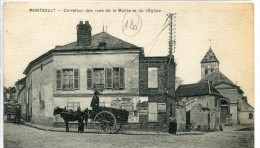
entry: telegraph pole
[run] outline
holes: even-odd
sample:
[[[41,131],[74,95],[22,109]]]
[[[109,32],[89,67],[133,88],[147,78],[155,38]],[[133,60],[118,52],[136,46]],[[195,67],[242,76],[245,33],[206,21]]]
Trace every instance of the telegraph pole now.
[[[176,13],[170,13],[166,16],[168,16],[169,22],[168,27],[169,25],[169,43],[168,41],[169,45],[169,56],[173,56],[173,52],[175,52],[176,44]]]

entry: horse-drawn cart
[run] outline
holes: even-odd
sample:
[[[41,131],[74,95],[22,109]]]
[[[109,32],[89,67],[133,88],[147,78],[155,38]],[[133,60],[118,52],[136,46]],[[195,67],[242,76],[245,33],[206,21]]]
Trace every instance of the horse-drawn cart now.
[[[98,107],[98,109],[93,111],[94,110],[90,110],[86,109],[82,112],[76,112],[62,108],[58,107],[54,109],[54,115],[60,114],[63,119],[65,123],[67,133],[69,131],[69,127],[68,123],[71,121],[77,121],[79,122],[77,123],[82,125],[82,119],[84,119],[86,124],[88,122],[88,118],[91,119],[91,125],[100,133],[104,133],[113,134],[117,133],[122,129],[122,125],[127,124],[128,120],[129,112],[123,109],[119,109],[107,107]]]
[[[92,123],[99,133],[110,133],[114,134],[119,132],[122,128],[122,125],[127,124],[128,120],[129,112],[123,109],[119,109],[106,107],[99,107],[99,111],[89,118],[93,118]]]
[[[18,113],[22,112],[21,111],[21,106],[22,105],[13,103],[10,103],[6,104],[6,109],[7,117],[7,121],[15,121],[16,116],[18,116]]]

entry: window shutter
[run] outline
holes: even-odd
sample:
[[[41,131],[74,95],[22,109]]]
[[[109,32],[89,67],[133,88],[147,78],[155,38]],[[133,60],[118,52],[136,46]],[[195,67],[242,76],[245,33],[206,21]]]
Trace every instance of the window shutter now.
[[[92,89],[92,69],[87,69],[87,89]]]
[[[124,78],[125,72],[124,68],[120,68],[119,71],[120,78],[119,76],[120,80],[119,85],[119,88],[124,88],[125,86],[125,82],[124,84],[125,80]]]
[[[79,69],[74,69],[74,89],[79,89]]]
[[[105,87],[108,88],[112,88],[112,70],[110,69],[105,69]]]
[[[56,73],[56,88],[57,90],[61,90],[62,88],[62,75],[61,70],[57,70]]]

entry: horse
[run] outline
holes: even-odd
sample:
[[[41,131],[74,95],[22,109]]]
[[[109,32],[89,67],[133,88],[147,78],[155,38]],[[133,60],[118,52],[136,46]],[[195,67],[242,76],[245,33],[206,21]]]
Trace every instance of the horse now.
[[[87,127],[88,117],[88,109],[86,109],[82,112],[80,111],[79,113],[78,111],[74,112],[73,110],[67,110],[65,106],[65,108],[56,107],[54,110],[53,114],[54,116],[58,114],[60,114],[63,119],[65,123],[66,128],[66,132],[69,132],[69,121],[78,121],[78,124],[81,124],[85,119],[85,124]],[[84,125],[79,125],[79,132],[83,132],[84,130]],[[80,128],[81,126],[81,130]]]

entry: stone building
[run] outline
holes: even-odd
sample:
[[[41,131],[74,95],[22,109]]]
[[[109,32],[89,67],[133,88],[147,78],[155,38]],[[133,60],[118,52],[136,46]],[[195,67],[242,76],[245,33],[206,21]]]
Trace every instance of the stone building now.
[[[221,123],[226,123],[225,115],[230,113],[232,120],[231,119],[232,124],[253,124],[253,120],[254,108],[250,105],[247,102],[247,98],[244,94],[243,90],[238,86],[234,83],[220,71],[219,65],[219,61],[211,48],[210,48],[204,57],[201,62],[201,80],[198,82],[205,82],[203,83],[210,81],[212,84],[216,89],[223,97],[227,98],[226,100],[222,100],[220,109],[221,115]]]
[[[178,107],[176,112],[177,116],[177,121],[180,128],[179,130],[183,130],[184,124],[186,120],[186,122],[186,130],[192,124],[193,128],[205,131],[206,129],[212,130],[216,129],[218,124],[228,125],[239,124],[254,124],[254,108],[247,103],[247,98],[244,94],[243,90],[235,84],[220,71],[219,66],[219,61],[213,51],[210,46],[210,48],[204,57],[201,62],[201,80],[197,83],[193,84],[181,85],[177,88],[176,93],[176,99]],[[187,113],[181,112],[184,107]],[[182,104],[180,108],[180,102],[185,102]],[[187,117],[185,121],[183,117]]]
[[[180,128],[182,127],[182,132],[184,129],[184,122],[182,121],[186,120],[186,130],[188,130],[188,128],[192,126],[195,130],[207,131],[208,130],[216,130],[219,117],[219,104],[223,98],[223,96],[209,83],[196,83],[194,84],[181,85],[177,88],[176,93],[176,102],[177,100],[179,105],[181,101],[182,102],[183,102],[182,108],[186,107],[185,108],[186,112],[178,112],[179,117],[177,117],[177,123]],[[182,118],[186,116],[186,119]]]
[[[61,118],[53,115],[53,111],[56,106],[63,107],[74,110],[78,107],[91,109],[90,104],[94,91],[97,90],[100,92],[100,106],[105,106],[110,107],[117,104],[111,100],[118,98],[120,100],[136,100],[132,102],[138,102],[138,100],[145,100],[149,101],[147,114],[149,122],[158,123],[162,120],[160,117],[164,118],[162,122],[166,122],[167,118],[172,114],[174,115],[174,97],[175,93],[174,89],[175,69],[174,57],[171,55],[163,57],[144,57],[143,48],[124,41],[109,34],[104,31],[93,36],[91,32],[92,28],[88,21],[84,23],[81,21],[77,26],[77,41],[61,46],[57,46],[29,63],[24,72],[26,76],[26,93],[28,101],[28,112],[31,113],[31,122],[36,124],[51,125],[57,122],[62,122]],[[133,113],[132,116],[137,116],[138,114]],[[161,116],[160,112],[163,112]]]
[[[23,78],[19,80],[15,83],[16,93],[17,101],[20,105],[21,103],[21,117],[27,121],[30,119],[30,115],[28,111],[28,103],[26,91],[26,77]]]

